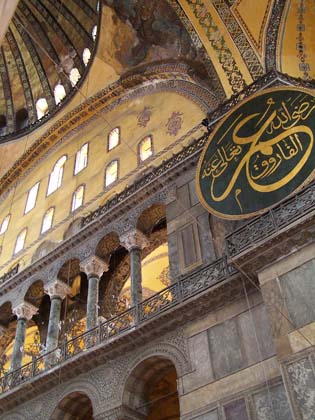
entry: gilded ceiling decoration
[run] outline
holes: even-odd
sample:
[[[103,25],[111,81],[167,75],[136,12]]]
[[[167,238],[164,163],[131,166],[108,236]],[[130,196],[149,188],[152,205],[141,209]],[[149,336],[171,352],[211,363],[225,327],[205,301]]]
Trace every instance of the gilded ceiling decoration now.
[[[80,81],[83,81],[88,65],[84,62],[83,53],[86,48],[93,54],[95,42],[93,38],[93,28],[98,25],[97,0],[92,0],[21,0],[12,19],[0,50],[0,143],[22,135],[39,125],[58,110],[76,90],[74,86],[78,80],[72,78],[79,74]],[[60,86],[61,92],[56,96],[55,86]],[[44,103],[44,108],[39,112],[41,105],[40,100]]]

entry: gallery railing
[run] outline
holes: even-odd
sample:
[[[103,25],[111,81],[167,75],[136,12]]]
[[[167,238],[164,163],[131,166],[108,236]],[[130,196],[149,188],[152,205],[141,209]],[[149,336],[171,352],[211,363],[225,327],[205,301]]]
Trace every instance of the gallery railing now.
[[[201,293],[238,272],[228,263],[225,257],[184,276],[176,282],[146,300],[109,320],[86,332],[65,342],[52,351],[36,357],[29,363],[16,370],[7,373],[0,380],[0,392],[4,393],[38,375],[102,343],[106,343],[118,336],[122,334],[135,329],[139,325],[156,317],[162,313],[191,298]]]
[[[288,199],[276,207],[270,210],[266,213],[254,219],[245,225],[234,231],[226,237],[226,244],[228,253],[231,258],[247,250],[276,233],[315,210],[315,183],[313,182],[291,198]]]

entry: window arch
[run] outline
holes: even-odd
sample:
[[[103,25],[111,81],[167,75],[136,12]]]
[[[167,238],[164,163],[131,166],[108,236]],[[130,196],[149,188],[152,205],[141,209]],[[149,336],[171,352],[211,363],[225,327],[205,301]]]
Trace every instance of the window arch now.
[[[54,90],[54,94],[55,102],[57,105],[65,98],[66,94],[66,92],[64,86],[60,83],[59,83],[55,86]]]
[[[42,222],[41,232],[42,234],[48,231],[52,227],[53,219],[54,215],[55,207],[50,207],[46,212],[44,215]]]
[[[87,166],[88,158],[88,143],[86,143],[77,151],[75,159],[74,175],[78,174],[81,171]]]
[[[6,215],[2,222],[0,230],[0,234],[2,234],[6,232],[8,228],[11,216],[11,214],[7,214],[9,215]]]
[[[24,214],[28,213],[29,212],[35,207],[37,198],[38,191],[40,183],[41,182],[37,182],[28,192],[25,208]]]
[[[46,99],[45,98],[41,98],[37,100],[36,104],[36,108],[38,119],[41,119],[44,115],[48,113],[48,104]]]
[[[81,77],[79,70],[76,68],[72,68],[72,69],[69,74],[69,78],[72,86],[73,88],[78,82]]]
[[[71,210],[72,212],[76,210],[83,205],[84,193],[85,187],[84,185],[80,185],[74,192],[72,198]]]
[[[108,135],[108,139],[107,150],[109,151],[115,148],[120,142],[120,128],[118,127],[116,127],[110,131]]]
[[[16,241],[14,250],[14,254],[16,254],[22,250],[23,250],[25,243],[26,236],[27,232],[27,228],[24,228],[18,235]]]
[[[111,184],[115,182],[118,178],[119,164],[118,160],[112,160],[114,161],[110,162],[106,168],[105,173],[105,187],[107,187]]]
[[[63,155],[56,163],[53,170],[50,175],[49,180],[47,192],[47,196],[54,192],[55,191],[60,187],[62,183],[62,179],[63,175],[64,165],[67,159],[67,155]]]
[[[86,67],[89,62],[91,57],[91,52],[89,48],[84,48],[82,56],[83,62]]]
[[[138,151],[139,163],[141,163],[153,155],[153,137],[150,135],[143,138],[138,145]]]

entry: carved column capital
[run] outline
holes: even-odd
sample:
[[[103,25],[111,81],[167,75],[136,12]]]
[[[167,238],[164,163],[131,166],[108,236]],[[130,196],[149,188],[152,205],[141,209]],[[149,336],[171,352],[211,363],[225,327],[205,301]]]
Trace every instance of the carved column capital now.
[[[97,256],[93,255],[80,262],[80,270],[84,272],[88,276],[92,275],[93,274],[99,277],[105,272],[109,271],[109,264]]]
[[[13,308],[13,312],[17,317],[19,319],[26,319],[27,321],[31,320],[34,315],[37,314],[38,310],[39,309],[30,303],[25,301]]]
[[[62,301],[68,294],[70,294],[71,289],[67,284],[62,281],[58,279],[56,279],[51,281],[45,285],[44,286],[45,293],[49,295],[51,297],[49,298],[57,297],[61,298]]]
[[[127,249],[129,251],[135,248],[143,249],[147,246],[148,246],[149,242],[147,238],[140,230],[136,229],[132,229],[126,233],[121,236],[120,239],[121,245]]]

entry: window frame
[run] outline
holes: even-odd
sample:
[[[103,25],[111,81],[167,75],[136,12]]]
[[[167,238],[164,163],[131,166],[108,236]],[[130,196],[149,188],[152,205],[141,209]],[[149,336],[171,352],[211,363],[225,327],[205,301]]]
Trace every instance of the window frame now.
[[[85,194],[86,184],[81,184],[73,191],[72,196],[70,207],[70,214],[72,214],[78,211],[82,208],[83,208],[84,203],[85,199]],[[73,208],[73,204],[74,198],[76,193],[82,186],[83,188],[82,202],[80,206],[74,209]]]
[[[44,214],[43,219],[42,217],[42,222],[41,226],[40,235],[44,235],[45,234],[51,230],[53,225],[55,212],[55,206],[52,206],[48,208]],[[49,210],[50,210],[53,209],[53,213],[51,221],[51,224],[49,228],[43,232],[44,221],[45,217],[47,214]]]
[[[82,172],[83,170],[87,168],[89,159],[89,150],[90,146],[89,142],[85,142],[77,151],[75,154],[74,164],[73,171],[73,176],[75,176]],[[87,146],[87,152],[86,165],[81,169],[77,172],[75,172],[76,166],[77,157],[78,153],[80,153],[82,149],[86,144]]]
[[[0,227],[0,235],[2,235],[8,231],[6,230],[8,230],[11,219],[11,213],[8,213],[3,219]],[[6,229],[2,232],[1,231],[2,231],[2,227],[4,222],[8,217],[9,219],[9,221],[8,221]]]
[[[24,215],[25,215],[31,212],[36,206],[37,199],[39,191],[40,183],[40,181],[38,181],[28,190],[27,195],[27,196],[24,209]],[[37,189],[36,193],[33,207],[31,207],[28,211],[27,208],[28,202],[30,198],[30,193],[32,190],[32,189],[36,187],[37,185]]]
[[[138,160],[138,166],[145,164],[143,163],[147,161],[148,161],[153,158],[154,154],[154,149],[153,136],[154,135],[150,134],[145,136],[138,142],[137,152]],[[150,156],[146,159],[142,160],[140,154],[141,143],[148,137],[151,139],[151,152],[152,150],[151,156]]]
[[[26,228],[23,228],[18,234],[16,238],[15,244],[13,252],[13,256],[15,256],[17,255],[25,249],[25,246],[28,230],[27,226]],[[16,251],[16,250],[18,239],[20,236],[25,230],[25,234],[22,248],[20,250]]]
[[[117,126],[110,130],[110,131],[107,136],[107,153],[111,152],[113,150],[121,144],[121,127],[119,126]],[[110,149],[109,146],[110,140],[109,142],[110,134],[117,129],[118,129],[119,134],[118,138],[118,142],[114,147]]]
[[[104,188],[105,190],[111,187],[117,183],[119,179],[120,167],[120,162],[118,158],[115,158],[108,163],[105,168],[104,181]],[[112,182],[108,185],[106,185],[106,176],[107,170],[112,163],[116,161],[117,163],[117,175],[115,181]]]
[[[68,155],[67,154],[63,154],[55,163],[52,170],[50,172],[48,179],[48,183],[46,193],[46,197],[50,196],[52,194],[60,188],[61,188],[63,180],[65,165],[68,159]],[[49,191],[49,187],[51,179],[51,177],[54,171],[57,164],[64,156],[65,158],[65,160],[62,166],[62,171],[63,171],[60,184],[56,189],[50,192]]]

